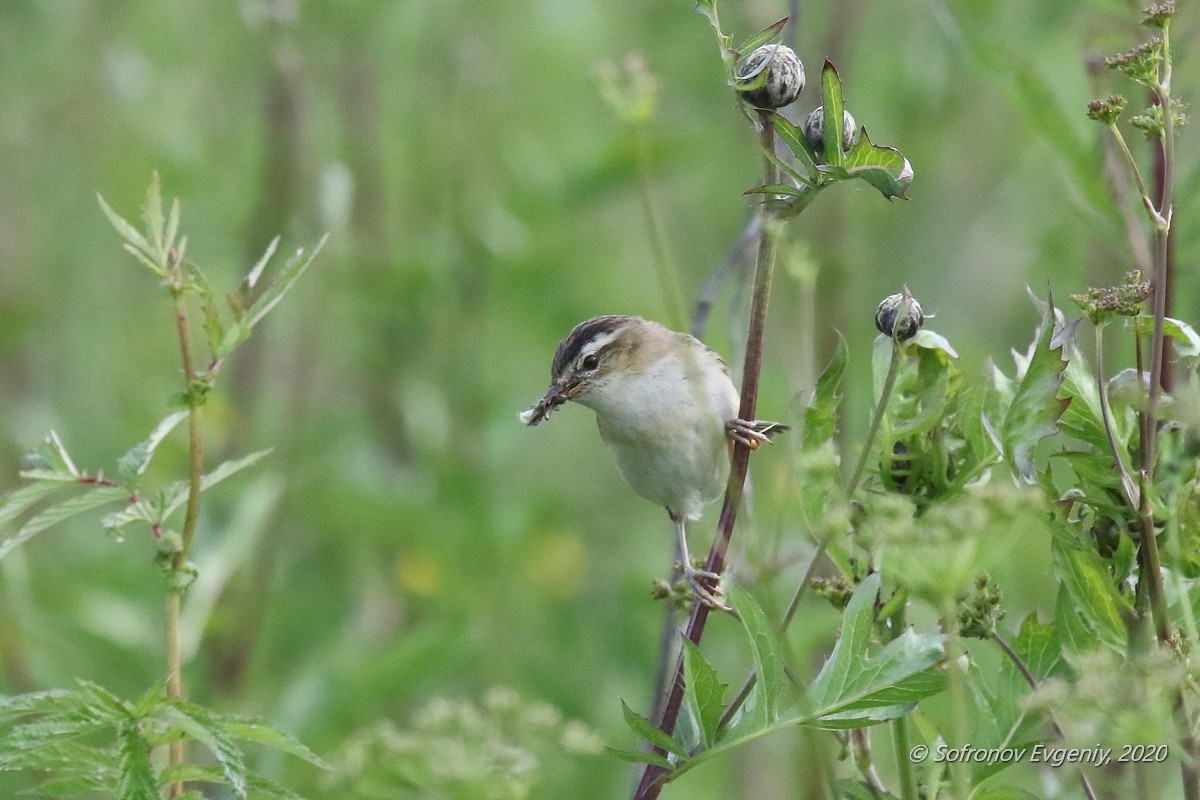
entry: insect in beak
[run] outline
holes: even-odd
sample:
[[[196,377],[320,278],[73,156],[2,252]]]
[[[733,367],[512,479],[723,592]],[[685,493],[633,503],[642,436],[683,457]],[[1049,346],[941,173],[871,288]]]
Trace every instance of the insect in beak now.
[[[548,419],[553,410],[577,396],[581,387],[580,383],[553,383],[549,388],[544,396],[531,408],[523,412],[518,416],[525,425],[534,426],[544,420]]]

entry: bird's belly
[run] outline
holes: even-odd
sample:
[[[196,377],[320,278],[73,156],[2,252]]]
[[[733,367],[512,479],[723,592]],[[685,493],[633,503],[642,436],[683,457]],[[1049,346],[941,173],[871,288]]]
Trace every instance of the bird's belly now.
[[[729,472],[728,451],[722,435],[704,438],[711,440],[701,442],[694,432],[677,432],[674,438],[642,441],[610,441],[617,465],[628,483],[642,497],[667,508],[669,512],[694,519],[699,517],[704,506],[719,497],[725,489]]]

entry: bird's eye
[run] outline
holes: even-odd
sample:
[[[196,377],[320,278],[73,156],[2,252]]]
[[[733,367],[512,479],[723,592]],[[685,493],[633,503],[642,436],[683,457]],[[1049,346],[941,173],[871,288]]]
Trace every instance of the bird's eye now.
[[[581,364],[584,369],[591,370],[595,370],[598,366],[598,357],[594,354],[589,354],[583,358]]]

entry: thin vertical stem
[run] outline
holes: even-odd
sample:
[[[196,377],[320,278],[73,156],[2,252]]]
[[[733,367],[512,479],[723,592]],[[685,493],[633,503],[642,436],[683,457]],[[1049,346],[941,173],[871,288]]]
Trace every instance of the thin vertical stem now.
[[[184,567],[195,532],[198,517],[204,456],[199,403],[190,402],[189,415],[189,468],[188,491],[179,551],[172,556],[171,567],[176,573]],[[180,645],[180,617],[182,601],[179,586],[173,586],[167,599],[165,631],[168,680],[166,690],[169,697],[183,699],[185,694],[182,676],[182,657]],[[196,375],[192,355],[187,313],[181,297],[176,294],[176,325],[186,392],[189,401],[193,401]],[[185,742],[177,739],[169,744],[169,766],[183,765],[185,757]],[[169,786],[169,798],[176,798],[184,793],[183,781],[176,781]]]
[[[767,307],[771,288],[776,250],[776,230],[769,217],[764,217],[760,232],[740,400],[739,416],[744,419],[755,420]],[[750,449],[741,443],[736,443],[732,454],[730,476],[714,542],[706,566],[707,571],[719,574],[723,569],[743,491],[748,468]],[[674,732],[684,695],[682,651],[677,659],[674,675],[658,727],[669,735]],[[648,764],[633,795],[634,800],[657,800],[668,771],[658,765]],[[698,645],[701,640],[711,609],[707,604],[696,602],[684,632],[685,637]],[[767,113],[758,115],[758,130],[764,152],[774,153],[774,130]],[[766,158],[766,184],[778,183],[778,169]]]
[[[892,351],[888,369],[879,399],[876,405],[864,444],[848,485],[847,496],[852,500],[856,491],[867,461],[874,448],[877,435],[899,372],[903,347],[902,343],[893,338],[892,343]]]

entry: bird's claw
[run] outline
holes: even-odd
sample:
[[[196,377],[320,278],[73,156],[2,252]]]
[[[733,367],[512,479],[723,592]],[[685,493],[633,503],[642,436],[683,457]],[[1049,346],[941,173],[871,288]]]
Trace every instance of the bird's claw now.
[[[698,601],[716,610],[733,612],[732,608],[723,601],[719,584],[720,578],[718,574],[708,570],[700,569],[685,564],[682,568],[683,577]],[[704,580],[713,581],[712,589],[705,585]]]
[[[772,443],[772,436],[776,433],[789,430],[790,426],[776,422],[756,420],[744,420],[739,417],[726,423],[725,429],[727,437],[736,442],[744,445],[752,450],[757,450],[762,443]]]

